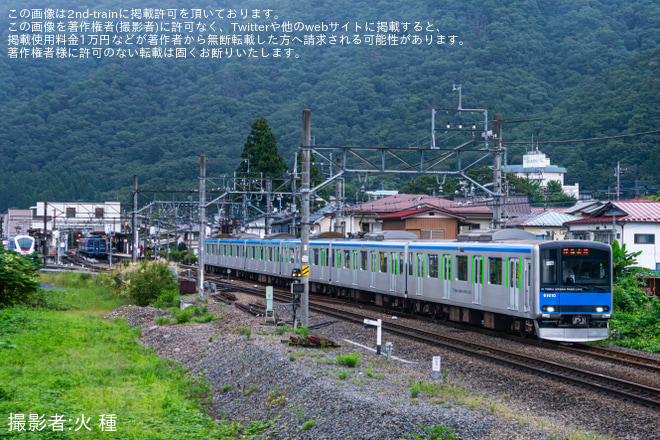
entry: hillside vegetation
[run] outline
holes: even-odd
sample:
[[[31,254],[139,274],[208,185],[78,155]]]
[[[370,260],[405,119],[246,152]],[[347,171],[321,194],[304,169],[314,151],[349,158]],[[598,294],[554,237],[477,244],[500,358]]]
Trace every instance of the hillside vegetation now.
[[[462,84],[464,108],[484,108],[505,115],[504,137],[509,143],[509,163],[519,163],[526,148],[521,142],[593,138],[657,130],[658,65],[660,34],[660,7],[656,1],[591,0],[587,2],[518,0],[497,1],[451,0],[433,5],[423,2],[314,1],[310,4],[283,0],[273,0],[268,6],[285,21],[356,23],[386,21],[432,23],[445,34],[456,35],[463,45],[374,46],[295,46],[300,58],[285,59],[161,60],[118,59],[58,60],[12,60],[2,49],[0,93],[0,210],[29,207],[39,200],[129,200],[133,174],[139,174],[141,184],[151,188],[196,187],[200,153],[207,155],[208,176],[231,172],[239,165],[241,148],[255,119],[265,117],[276,135],[280,150],[290,167],[301,140],[301,110],[312,110],[312,134],[317,145],[389,146],[430,145],[431,108],[456,108],[459,99],[451,84]],[[553,162],[568,169],[567,184],[578,180],[585,189],[603,191],[614,182],[612,175],[618,159],[627,170],[623,183],[638,179],[642,190],[655,191],[659,182],[660,150],[658,135],[595,142],[539,145]],[[44,7],[36,0],[18,3],[11,0],[9,8]],[[99,9],[135,6],[121,1],[103,4]],[[8,17],[0,19],[3,36],[7,42]],[[160,3],[158,7],[191,7],[171,1]],[[242,3],[242,8],[263,8],[258,1]],[[67,8],[82,8],[83,2],[71,1]]]

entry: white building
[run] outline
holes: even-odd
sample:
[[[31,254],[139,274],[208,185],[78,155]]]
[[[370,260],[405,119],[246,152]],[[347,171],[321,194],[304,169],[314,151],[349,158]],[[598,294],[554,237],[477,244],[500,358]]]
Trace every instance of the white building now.
[[[523,165],[506,165],[506,172],[510,173],[522,178],[527,178],[533,181],[538,181],[543,188],[547,187],[548,183],[552,181],[559,182],[564,193],[579,199],[579,183],[570,186],[564,184],[564,177],[567,169],[550,164],[550,160],[542,153],[538,149],[527,153],[523,157]]]
[[[46,231],[63,230],[93,232],[120,233],[122,229],[121,207],[119,202],[80,203],[76,202],[37,202],[36,206],[31,208],[32,212],[32,229],[44,229],[44,210],[46,214]]]

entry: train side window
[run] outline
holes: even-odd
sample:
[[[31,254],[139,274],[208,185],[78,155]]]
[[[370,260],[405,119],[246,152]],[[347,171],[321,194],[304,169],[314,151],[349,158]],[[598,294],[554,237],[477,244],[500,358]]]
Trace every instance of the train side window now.
[[[430,254],[428,255],[429,263],[429,277],[432,278],[438,278],[438,263],[439,259],[437,254]]]
[[[456,267],[456,279],[462,281],[468,281],[468,275],[469,271],[468,262],[468,256],[457,256],[456,259],[457,262]]]
[[[502,285],[502,259],[498,258],[488,257],[489,277],[489,284],[494,285]]]
[[[404,274],[404,254],[403,252],[399,252],[399,256],[398,258],[399,264],[399,268],[398,275]]]
[[[391,252],[390,255],[390,270],[391,275],[395,275],[395,276],[399,275],[398,268],[398,261],[397,263],[398,258],[398,254],[395,252]]]
[[[351,268],[350,261],[351,263],[351,253],[349,250],[345,250],[344,253],[344,268],[349,269]]]
[[[368,271],[368,252],[366,251],[360,251],[360,269],[364,271]]]
[[[380,266],[380,272],[383,273],[387,273],[388,269],[388,262],[387,253],[385,252],[379,252]]]
[[[417,253],[416,255],[417,259],[416,264],[416,276],[420,278],[424,278],[426,275],[426,269],[425,265],[426,261],[426,254],[421,253]]]
[[[409,253],[409,260],[408,258],[409,264],[409,268],[408,266],[409,272],[409,276],[413,276],[414,274],[414,270],[416,265],[414,263],[413,256],[413,252]]]
[[[313,265],[319,266],[319,249],[313,249]]]

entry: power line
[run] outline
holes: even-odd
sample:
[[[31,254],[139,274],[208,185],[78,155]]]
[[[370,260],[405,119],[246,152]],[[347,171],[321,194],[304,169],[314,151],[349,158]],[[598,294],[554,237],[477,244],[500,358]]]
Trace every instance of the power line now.
[[[534,140],[534,144],[553,144],[572,143],[585,142],[618,139],[631,137],[635,137],[654,134],[659,134],[660,130],[655,130],[653,131],[621,135],[615,136],[595,138],[581,139],[566,140],[558,141],[544,141]],[[503,142],[507,145],[528,145],[531,143],[528,141],[526,142]]]

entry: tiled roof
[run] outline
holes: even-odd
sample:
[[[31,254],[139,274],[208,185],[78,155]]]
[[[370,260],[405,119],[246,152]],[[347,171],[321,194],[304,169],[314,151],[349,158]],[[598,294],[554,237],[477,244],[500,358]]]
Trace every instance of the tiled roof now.
[[[492,214],[492,201],[483,201],[475,200],[473,204],[467,204],[467,201],[460,202],[457,200],[453,201],[441,198],[424,195],[417,195],[400,194],[373,201],[367,202],[347,208],[346,213],[379,213],[384,214],[416,209],[421,209],[425,207],[430,207],[452,211],[461,214],[481,214],[483,215]],[[514,218],[531,213],[528,197],[511,196],[503,198],[503,216],[509,218]]]
[[[403,211],[404,210],[415,209],[419,206],[430,206],[438,208],[450,208],[455,204],[452,201],[427,195],[399,194],[353,206],[346,209],[346,212],[353,213],[386,213]]]
[[[626,217],[621,218],[617,218],[617,221],[638,222],[660,222],[660,202],[642,201],[624,201],[620,202],[611,202],[615,206],[628,214]]]
[[[608,214],[614,209],[621,211],[627,215],[615,215],[617,223],[626,222],[660,222],[660,202],[640,201],[619,201],[615,202],[610,202],[602,207],[601,214]],[[589,223],[612,223],[612,215],[601,215],[572,221],[568,224]]]
[[[492,217],[492,210],[489,206],[483,205],[464,205],[460,206],[451,208],[453,212],[463,215],[484,215]]]
[[[554,211],[543,211],[529,214],[529,215],[510,220],[507,224],[507,226],[536,226],[559,227],[563,226],[564,223],[579,219],[578,217],[563,213]]]

